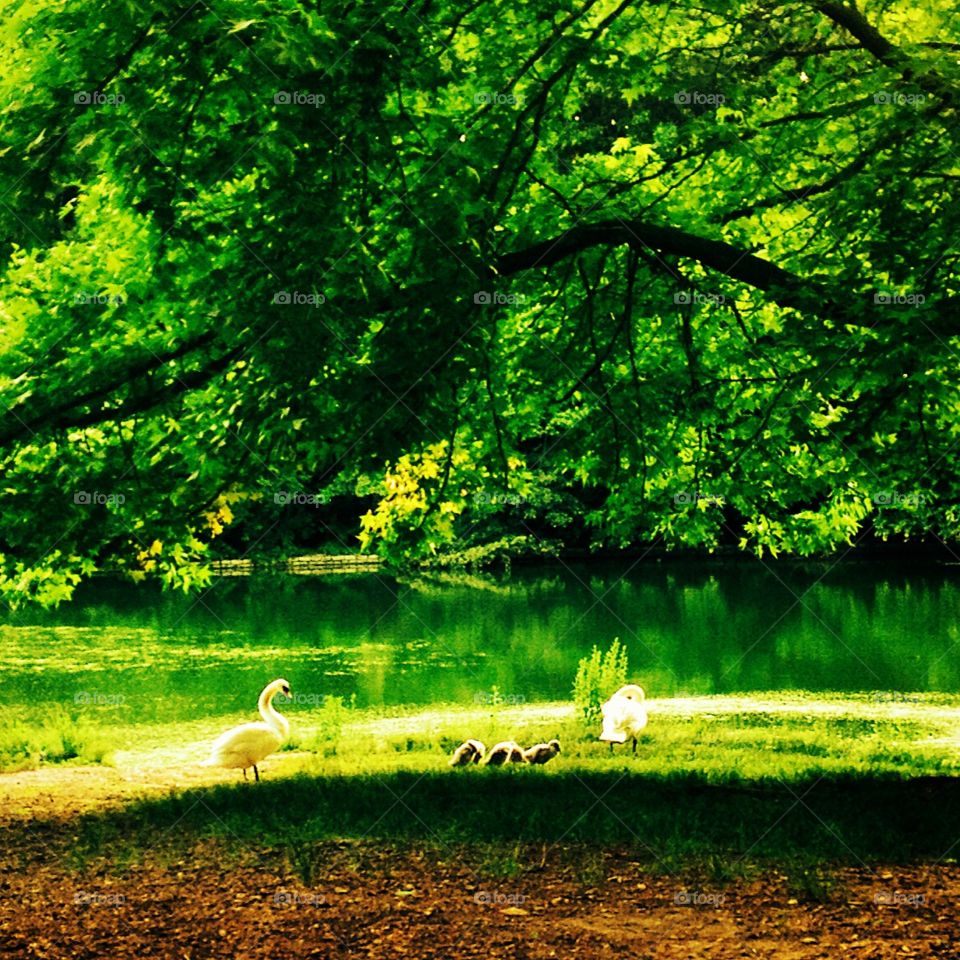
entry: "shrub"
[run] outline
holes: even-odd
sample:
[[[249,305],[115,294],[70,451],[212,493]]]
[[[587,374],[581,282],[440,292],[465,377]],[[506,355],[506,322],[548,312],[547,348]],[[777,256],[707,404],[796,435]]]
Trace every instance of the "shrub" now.
[[[585,722],[592,723],[598,721],[601,715],[601,705],[609,696],[627,682],[628,660],[626,648],[620,642],[619,638],[615,638],[606,652],[601,653],[598,647],[594,646],[590,655],[580,660],[573,688],[573,699],[579,713]]]

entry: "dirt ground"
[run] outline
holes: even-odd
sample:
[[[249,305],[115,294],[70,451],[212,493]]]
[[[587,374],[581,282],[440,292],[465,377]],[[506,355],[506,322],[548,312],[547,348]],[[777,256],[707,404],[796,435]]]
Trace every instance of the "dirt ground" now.
[[[770,870],[730,883],[659,871],[618,851],[595,852],[565,847],[527,847],[506,858],[465,851],[394,847],[369,840],[315,844],[304,863],[292,851],[160,838],[140,857],[78,858],[73,846],[79,812],[171,788],[149,772],[138,778],[99,768],[68,767],[0,777],[0,958],[163,958],[169,960],[390,957],[441,958],[716,958],[825,958],[960,957],[960,868],[957,864],[844,868],[807,885],[785,872]],[[180,787],[225,778],[219,773],[189,771]]]

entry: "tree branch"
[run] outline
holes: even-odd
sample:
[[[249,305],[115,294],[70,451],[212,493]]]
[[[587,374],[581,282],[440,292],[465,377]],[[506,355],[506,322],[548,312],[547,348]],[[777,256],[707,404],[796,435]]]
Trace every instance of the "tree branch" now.
[[[872,290],[866,292],[832,287],[813,279],[801,277],[724,241],[710,239],[673,227],[650,224],[639,221],[612,220],[572,228],[553,238],[500,256],[494,265],[500,274],[506,276],[527,270],[547,267],[592,247],[628,245],[636,249],[648,248],[658,255],[674,255],[695,260],[709,268],[769,294],[773,301],[783,307],[795,309],[808,316],[819,316],[840,324],[872,329],[899,322],[906,316],[912,319],[919,313],[917,308],[890,318],[878,313]],[[950,296],[924,306],[917,332],[921,337],[924,329],[935,338],[960,335],[960,317],[957,312],[960,296]]]

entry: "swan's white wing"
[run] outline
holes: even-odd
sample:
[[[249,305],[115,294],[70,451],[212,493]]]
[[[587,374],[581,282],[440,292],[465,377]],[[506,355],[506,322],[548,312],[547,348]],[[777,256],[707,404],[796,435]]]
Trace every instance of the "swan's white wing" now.
[[[603,741],[622,743],[626,741],[627,734],[624,728],[624,712],[625,701],[617,698],[612,698],[606,702],[601,707],[603,722],[603,728],[599,738]]]
[[[628,729],[631,737],[638,737],[648,723],[648,717],[645,706],[636,703],[632,705],[628,722]]]
[[[256,722],[242,725],[227,731],[214,742],[208,764],[226,767],[251,767],[279,748],[283,741],[280,732],[268,723]]]

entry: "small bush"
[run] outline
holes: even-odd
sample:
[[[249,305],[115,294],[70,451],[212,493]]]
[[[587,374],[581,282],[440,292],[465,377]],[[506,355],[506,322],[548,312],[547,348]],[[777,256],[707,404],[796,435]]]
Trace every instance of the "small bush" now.
[[[627,683],[628,659],[626,648],[620,642],[619,638],[615,638],[607,651],[603,653],[594,645],[590,656],[580,659],[573,689],[573,699],[579,714],[586,723],[596,723],[601,715],[601,705],[614,692]]]
[[[350,717],[355,701],[354,696],[348,705],[341,696],[324,696],[321,707],[313,713],[311,719],[315,720],[315,727],[305,729],[301,735],[293,735],[284,746],[284,750],[297,750],[301,749],[325,755],[335,754],[337,744],[341,737],[343,727]]]

